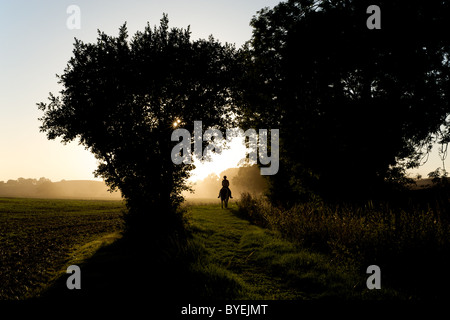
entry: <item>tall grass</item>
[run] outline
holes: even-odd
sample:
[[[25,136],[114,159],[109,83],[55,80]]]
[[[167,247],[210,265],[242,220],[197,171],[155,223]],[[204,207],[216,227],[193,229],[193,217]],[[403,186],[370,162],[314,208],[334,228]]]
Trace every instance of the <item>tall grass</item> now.
[[[319,200],[300,204],[288,209],[284,209],[270,205],[267,201],[261,198],[257,199],[248,194],[243,194],[239,204],[239,212],[257,224],[277,230],[287,238],[309,248],[331,254],[342,263],[357,266],[363,273],[370,264],[380,265],[383,283],[400,291],[408,298],[439,298],[448,297],[446,286],[450,285],[450,278],[447,274],[450,267],[450,224],[446,213],[437,206],[418,204],[405,207],[397,206],[393,207],[389,202],[380,202],[376,204],[369,202],[363,205],[328,205]]]

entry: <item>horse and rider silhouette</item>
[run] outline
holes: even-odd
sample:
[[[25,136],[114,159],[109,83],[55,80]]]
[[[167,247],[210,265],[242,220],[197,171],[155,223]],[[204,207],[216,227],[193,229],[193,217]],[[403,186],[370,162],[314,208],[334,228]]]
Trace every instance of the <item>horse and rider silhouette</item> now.
[[[229,198],[233,198],[231,195],[231,191],[229,188],[229,180],[227,180],[227,176],[224,176],[222,182],[222,187],[220,191],[219,190],[219,194],[218,198],[221,198],[221,206],[223,210],[223,207],[227,208],[228,206],[228,202]]]

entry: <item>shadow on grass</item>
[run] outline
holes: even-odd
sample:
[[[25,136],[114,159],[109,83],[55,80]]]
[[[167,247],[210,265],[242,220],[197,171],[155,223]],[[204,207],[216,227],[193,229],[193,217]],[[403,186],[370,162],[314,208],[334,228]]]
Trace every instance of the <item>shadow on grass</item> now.
[[[87,302],[94,301],[119,301],[123,303],[145,304],[171,301],[235,299],[240,289],[239,284],[226,274],[209,270],[206,266],[202,266],[202,249],[189,238],[180,240],[155,241],[151,244],[144,245],[124,236],[113,243],[101,248],[90,258],[79,264],[81,271],[81,289],[68,289],[66,283],[71,274],[64,274],[56,280],[52,286],[38,297],[30,300],[41,302],[58,301],[62,300]]]

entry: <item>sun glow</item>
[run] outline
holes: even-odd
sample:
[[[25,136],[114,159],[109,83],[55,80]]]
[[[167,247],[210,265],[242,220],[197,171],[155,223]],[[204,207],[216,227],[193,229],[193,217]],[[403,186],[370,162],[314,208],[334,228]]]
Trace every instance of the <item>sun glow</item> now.
[[[174,121],[172,125],[173,125],[174,128],[178,126],[181,122],[181,121],[182,120],[178,119]]]
[[[227,147],[223,148],[221,154],[213,153],[209,154],[211,160],[207,161],[201,161],[194,157],[193,159],[193,163],[195,167],[189,180],[193,182],[204,179],[211,174],[215,174],[219,176],[221,172],[225,171],[227,169],[242,166],[245,161],[246,153],[247,150],[241,138],[235,138],[227,143]]]

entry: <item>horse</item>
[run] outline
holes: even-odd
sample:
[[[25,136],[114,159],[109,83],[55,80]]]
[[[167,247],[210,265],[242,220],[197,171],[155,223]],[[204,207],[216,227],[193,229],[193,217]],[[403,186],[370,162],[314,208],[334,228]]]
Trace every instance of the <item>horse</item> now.
[[[220,190],[219,196],[221,199],[221,206],[223,210],[224,204],[226,209],[228,205],[228,201],[230,196],[230,192],[228,188],[224,187]]]

